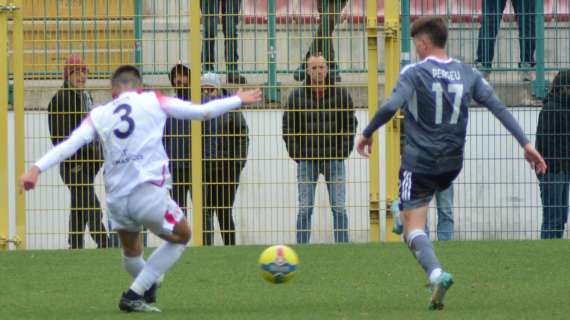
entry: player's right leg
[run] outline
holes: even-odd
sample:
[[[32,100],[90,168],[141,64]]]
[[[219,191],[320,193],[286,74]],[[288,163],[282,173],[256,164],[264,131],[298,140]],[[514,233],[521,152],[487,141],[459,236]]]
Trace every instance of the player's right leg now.
[[[400,172],[400,206],[402,210],[401,216],[404,232],[404,240],[412,253],[425,272],[429,279],[429,286],[432,292],[429,307],[430,310],[439,310],[443,308],[443,300],[447,291],[453,283],[452,275],[444,271],[435,253],[433,246],[426,233],[425,228],[428,206],[437,188],[438,182],[431,180],[438,178],[416,174],[404,170]]]
[[[130,298],[135,299],[146,298],[147,293],[152,290],[169,269],[178,261],[186,247],[187,243],[190,239],[190,229],[182,211],[170,197],[169,192],[166,188],[146,183],[140,186],[131,194],[127,205],[130,216],[138,225],[142,225],[165,241],[150,255],[141,271],[137,276],[126,294]],[[155,298],[150,300],[146,302],[154,302]]]
[[[143,257],[143,242],[139,231],[134,232],[125,230],[118,230],[118,234],[120,239],[123,250],[123,264],[126,270],[135,280],[144,268],[145,264]],[[136,295],[130,290],[122,294],[119,304],[120,310],[127,312],[160,312],[159,309],[150,305],[143,295]]]
[[[418,208],[401,212],[402,216],[404,228],[404,238],[413,255],[424,270],[429,280],[429,287],[432,293],[428,308],[431,310],[438,310],[443,309],[444,303],[444,298],[447,291],[453,284],[453,280],[452,275],[444,271],[436,255],[432,244],[424,230],[428,207],[427,204]]]

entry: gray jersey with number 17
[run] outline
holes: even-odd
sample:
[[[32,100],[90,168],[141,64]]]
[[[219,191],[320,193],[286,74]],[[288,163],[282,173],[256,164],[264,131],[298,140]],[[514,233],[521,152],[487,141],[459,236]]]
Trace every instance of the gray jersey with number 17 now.
[[[462,169],[464,149],[468,119],[468,109],[473,99],[491,111],[514,136],[521,145],[528,143],[528,139],[512,115],[496,96],[493,90],[477,70],[455,59],[441,60],[434,57],[429,57],[420,62],[407,66],[402,70],[397,84],[388,102],[381,107],[363,134],[369,137],[372,132],[389,120],[400,107],[405,114],[405,144],[402,156],[402,169],[414,172],[428,174],[437,174]]]

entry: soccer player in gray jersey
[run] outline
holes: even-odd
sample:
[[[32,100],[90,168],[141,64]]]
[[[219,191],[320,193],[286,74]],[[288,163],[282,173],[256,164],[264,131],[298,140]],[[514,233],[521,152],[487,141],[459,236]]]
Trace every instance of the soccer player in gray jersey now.
[[[404,239],[416,259],[426,272],[431,290],[429,310],[439,310],[443,308],[443,300],[446,292],[453,283],[452,275],[444,271],[435,254],[434,249],[424,230],[426,221],[428,205],[436,191],[447,189],[462,169],[468,114],[468,108],[472,99],[489,109],[515,138],[524,149],[526,159],[539,174],[545,172],[546,165],[542,157],[533,147],[517,122],[478,71],[457,60],[448,57],[445,48],[448,33],[445,19],[438,17],[422,17],[413,24],[411,32],[418,57],[423,61],[405,67],[401,72],[397,85],[389,99],[378,111],[357,142],[357,150],[363,157],[368,157],[373,142],[372,137],[373,132],[386,123],[401,109],[405,116],[406,139],[401,162],[399,187],[401,216],[404,229]]]

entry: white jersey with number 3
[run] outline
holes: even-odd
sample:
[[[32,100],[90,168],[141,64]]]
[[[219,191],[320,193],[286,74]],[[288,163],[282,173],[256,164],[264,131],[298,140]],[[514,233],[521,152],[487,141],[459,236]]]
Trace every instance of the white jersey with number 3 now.
[[[158,95],[153,92],[146,92],[140,93],[130,92],[121,95],[114,100],[93,110],[90,114],[90,118],[103,145],[105,162],[104,167],[105,184],[108,195],[119,197],[126,195],[137,186],[145,182],[151,182],[161,186],[165,184],[169,186],[170,177],[168,167],[168,158],[164,149],[162,141],[163,131],[167,116],[161,106]]]
[[[170,175],[168,167],[169,161],[162,142],[163,132],[167,118],[203,120],[211,119],[241,106],[241,99],[236,96],[223,99],[214,100],[203,105],[196,105],[179,99],[161,96],[158,92],[125,92],[111,102],[93,109],[79,127],[75,129],[68,139],[58,145],[36,162],[36,166],[43,172],[72,155],[84,145],[89,143],[98,137],[103,145],[104,153],[104,176],[107,201],[126,196],[143,183],[149,182],[162,186],[170,187]]]

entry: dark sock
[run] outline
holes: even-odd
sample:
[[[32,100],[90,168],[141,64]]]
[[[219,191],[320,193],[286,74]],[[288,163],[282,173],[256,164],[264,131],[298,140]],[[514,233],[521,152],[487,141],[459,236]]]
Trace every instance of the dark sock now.
[[[137,293],[130,289],[129,289],[124,296],[126,298],[130,300],[138,300],[142,298],[143,297],[137,294]]]

